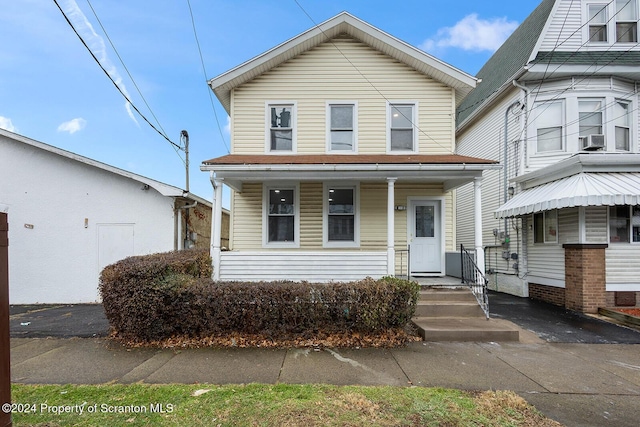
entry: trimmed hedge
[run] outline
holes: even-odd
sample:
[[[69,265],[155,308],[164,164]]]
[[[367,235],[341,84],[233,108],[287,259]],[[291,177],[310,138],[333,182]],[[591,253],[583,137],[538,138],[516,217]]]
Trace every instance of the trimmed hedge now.
[[[388,277],[377,280],[369,278],[360,281],[344,283],[314,284],[306,282],[265,282],[253,283],[231,282],[213,282],[210,278],[210,258],[203,251],[183,251],[171,253],[129,258],[104,268],[100,280],[100,290],[106,315],[112,327],[122,338],[152,341],[178,336],[201,337],[233,332],[281,337],[294,335],[311,336],[318,332],[376,332],[405,326],[414,314],[420,286],[414,282]]]

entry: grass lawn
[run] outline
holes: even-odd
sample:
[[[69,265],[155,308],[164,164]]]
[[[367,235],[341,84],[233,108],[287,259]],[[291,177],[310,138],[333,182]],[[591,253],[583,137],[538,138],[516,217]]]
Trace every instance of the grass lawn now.
[[[260,384],[238,385],[148,385],[144,384],[124,385],[29,385],[13,384],[12,391],[14,426],[148,426],[152,425],[185,426],[406,426],[559,426],[555,422],[547,419],[513,392],[479,392],[473,393],[456,390],[415,387],[379,387],[312,385],[266,385]]]

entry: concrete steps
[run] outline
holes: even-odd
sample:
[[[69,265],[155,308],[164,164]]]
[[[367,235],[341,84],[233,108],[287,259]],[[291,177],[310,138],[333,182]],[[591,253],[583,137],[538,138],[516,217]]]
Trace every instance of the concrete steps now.
[[[519,331],[517,327],[509,322],[499,319],[487,319],[470,290],[466,288],[451,289],[447,288],[431,288],[421,290],[415,316],[412,321],[419,331],[421,337],[426,341],[456,341],[489,342],[519,341]]]

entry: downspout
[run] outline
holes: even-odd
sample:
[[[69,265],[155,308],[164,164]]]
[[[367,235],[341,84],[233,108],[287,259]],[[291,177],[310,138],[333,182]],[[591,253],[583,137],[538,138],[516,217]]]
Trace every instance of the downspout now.
[[[525,278],[528,273],[528,248],[527,244],[528,240],[528,220],[526,216],[521,219],[522,233],[517,240],[517,249],[518,257],[516,274],[520,277],[520,273],[524,273],[521,278]],[[524,102],[523,106],[525,113],[523,126],[524,132],[524,141],[522,149],[523,162],[523,173],[528,164],[528,136],[527,132],[528,126],[528,114],[527,107],[529,100],[529,95],[530,91],[526,86],[519,84],[515,79],[512,82],[514,86],[522,90],[524,94]],[[522,248],[519,247],[522,242]]]
[[[520,100],[517,100],[507,107],[504,120],[505,128],[504,136],[503,157],[503,203],[507,203],[508,191],[508,115],[511,109],[520,106],[521,104]],[[505,216],[504,221],[504,225],[505,239],[507,238],[508,232],[508,220]]]

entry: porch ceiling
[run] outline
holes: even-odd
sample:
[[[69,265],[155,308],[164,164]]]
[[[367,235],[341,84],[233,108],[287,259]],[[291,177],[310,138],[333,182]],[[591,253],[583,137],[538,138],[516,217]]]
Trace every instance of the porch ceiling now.
[[[477,177],[481,177],[484,170],[500,169],[500,165],[493,161],[457,155],[229,155],[203,162],[201,170],[215,173],[215,177],[221,179],[234,190],[241,191],[243,182],[278,181],[321,181],[338,180],[383,181],[389,178],[395,178],[399,181],[441,183],[446,191],[473,181]]]

